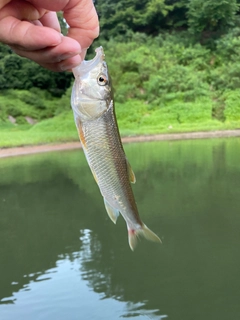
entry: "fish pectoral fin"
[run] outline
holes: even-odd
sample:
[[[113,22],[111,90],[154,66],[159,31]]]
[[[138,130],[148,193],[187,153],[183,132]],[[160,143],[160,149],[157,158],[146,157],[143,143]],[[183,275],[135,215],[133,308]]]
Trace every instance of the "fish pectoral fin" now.
[[[143,224],[141,228],[137,229],[134,229],[134,230],[128,227],[128,237],[129,245],[132,251],[135,249],[138,241],[138,237],[141,236],[145,237],[148,240],[160,243],[162,243],[161,239],[144,224]]]
[[[115,225],[117,220],[117,219],[119,215],[119,210],[110,205],[108,201],[104,198],[104,202],[106,210],[108,214],[108,215],[113,222]]]
[[[86,149],[87,149],[85,137],[84,130],[83,132],[83,127],[81,122],[78,118],[76,121],[76,125],[78,130],[79,137],[83,148]]]
[[[130,182],[134,184],[136,182],[136,178],[131,166],[128,160],[126,159],[128,173],[129,179]]]
[[[97,184],[98,186],[98,181],[97,176],[94,170],[90,167],[91,171],[95,181]]]

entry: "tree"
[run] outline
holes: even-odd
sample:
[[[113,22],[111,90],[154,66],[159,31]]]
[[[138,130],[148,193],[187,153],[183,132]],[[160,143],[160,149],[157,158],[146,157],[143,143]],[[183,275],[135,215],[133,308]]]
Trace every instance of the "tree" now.
[[[24,89],[24,78],[28,75],[24,75],[22,71],[23,67],[24,60],[20,57],[14,54],[8,54],[10,55],[6,55],[3,59],[3,72],[7,89],[9,88]]]
[[[96,8],[100,18],[101,35],[107,39],[112,36],[116,36],[120,34],[126,34],[130,30],[134,32],[144,32],[148,34],[153,34],[158,32],[164,19],[173,7],[172,5],[166,4],[164,0],[144,0],[140,1],[132,0],[96,0]]]
[[[172,10],[169,10],[168,14],[165,18],[165,25],[161,25],[164,27],[172,29],[187,28],[187,4],[188,0],[165,0],[166,4],[172,6]]]
[[[236,14],[239,7],[236,0],[189,0],[187,5],[188,9],[187,17],[188,15],[188,22],[189,30],[196,35],[201,33],[204,31],[212,31],[214,32],[219,31],[223,31],[230,27],[234,25]]]

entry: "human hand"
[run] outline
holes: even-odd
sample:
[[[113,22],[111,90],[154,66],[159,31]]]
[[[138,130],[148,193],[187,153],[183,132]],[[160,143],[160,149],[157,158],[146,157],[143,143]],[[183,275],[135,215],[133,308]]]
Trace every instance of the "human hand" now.
[[[0,0],[0,42],[7,44],[19,55],[30,59],[36,62],[40,65],[52,71],[63,71],[71,69],[79,64],[85,56],[87,49],[98,35],[99,31],[99,27],[98,18],[92,0],[60,0],[56,1],[46,0]],[[63,16],[69,26],[67,37],[62,36],[56,13],[58,11],[63,11]]]

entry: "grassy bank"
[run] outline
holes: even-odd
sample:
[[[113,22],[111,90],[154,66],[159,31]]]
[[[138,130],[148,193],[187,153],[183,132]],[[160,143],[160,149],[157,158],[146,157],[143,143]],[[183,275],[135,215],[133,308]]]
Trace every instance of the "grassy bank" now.
[[[44,120],[38,123],[33,126],[29,125],[16,125],[10,124],[6,125],[0,124],[0,147],[10,147],[27,145],[40,144],[59,142],[73,141],[78,139],[77,133],[74,122],[72,112],[65,112],[60,115],[50,119]]]
[[[212,120],[210,116],[203,120],[198,119],[203,116],[200,108],[199,113],[195,110],[194,115],[189,114],[188,105],[183,106],[180,113],[180,107],[177,113],[169,112],[168,108],[161,110],[153,110],[149,114],[148,106],[139,101],[130,101],[124,104],[116,103],[116,110],[120,131],[122,136],[144,135],[160,133],[177,133],[199,131],[208,131],[234,129],[240,128],[240,121],[227,121],[223,122],[216,120]],[[78,141],[78,136],[73,117],[72,111],[67,111],[53,118],[44,120],[34,125],[18,125],[8,124],[0,122],[0,147],[9,147],[42,144],[59,142]]]

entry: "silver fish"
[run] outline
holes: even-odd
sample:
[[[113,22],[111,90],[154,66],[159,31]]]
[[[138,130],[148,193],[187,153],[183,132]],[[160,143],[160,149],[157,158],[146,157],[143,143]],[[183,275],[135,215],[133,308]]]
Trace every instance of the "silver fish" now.
[[[75,80],[72,92],[71,103],[77,128],[82,146],[89,166],[102,194],[107,212],[112,221],[116,223],[120,212],[127,224],[129,245],[132,250],[136,247],[138,235],[142,235],[149,240],[157,242],[161,242],[160,238],[155,234],[141,221],[130,183],[135,183],[135,176],[124,152],[116,120],[111,82],[102,46],[96,49],[96,56],[92,60],[84,61],[77,67],[73,69]]]

